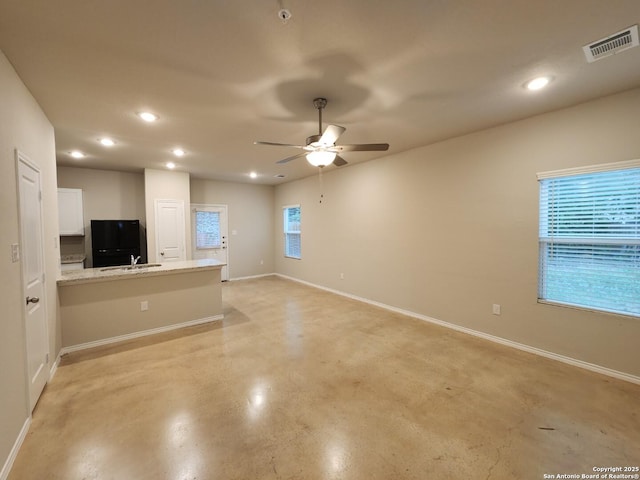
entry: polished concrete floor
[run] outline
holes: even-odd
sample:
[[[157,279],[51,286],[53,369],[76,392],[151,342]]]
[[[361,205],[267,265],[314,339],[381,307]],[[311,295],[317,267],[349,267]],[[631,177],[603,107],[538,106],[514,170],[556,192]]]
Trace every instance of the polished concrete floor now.
[[[37,406],[29,432],[8,479],[56,479],[543,479],[545,474],[593,474],[593,468],[640,465],[640,387],[498,345],[276,277],[225,283],[223,290],[225,317],[223,321],[67,355]]]

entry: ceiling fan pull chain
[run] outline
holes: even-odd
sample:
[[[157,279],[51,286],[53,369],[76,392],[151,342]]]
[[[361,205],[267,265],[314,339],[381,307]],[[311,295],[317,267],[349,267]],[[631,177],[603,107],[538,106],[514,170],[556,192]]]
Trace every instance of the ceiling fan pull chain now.
[[[319,175],[320,198],[319,203],[322,204],[323,200],[323,177],[322,173],[323,167],[319,166],[321,167],[318,167]]]

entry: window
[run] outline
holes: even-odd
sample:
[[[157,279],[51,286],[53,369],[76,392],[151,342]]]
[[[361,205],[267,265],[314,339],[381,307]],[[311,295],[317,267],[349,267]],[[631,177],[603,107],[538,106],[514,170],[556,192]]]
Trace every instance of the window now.
[[[640,162],[633,161],[593,167],[589,170],[572,170],[539,174],[540,188],[539,267],[539,299],[546,301],[629,315],[640,316]]]
[[[221,248],[220,219],[220,213],[202,210],[196,210],[195,215],[195,220],[196,224],[195,228],[196,236],[196,249],[214,249]]]
[[[287,257],[299,259],[301,258],[301,213],[299,204],[294,206],[288,206],[283,208],[284,218],[284,226],[285,248],[284,255]]]

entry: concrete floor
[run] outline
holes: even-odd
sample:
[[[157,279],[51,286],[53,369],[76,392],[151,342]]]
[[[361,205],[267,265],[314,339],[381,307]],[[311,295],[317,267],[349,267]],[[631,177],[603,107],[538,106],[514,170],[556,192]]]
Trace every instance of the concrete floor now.
[[[525,353],[275,277],[226,283],[222,289],[226,315],[223,321],[67,355],[36,408],[31,427],[8,479],[53,479],[541,479],[546,474],[593,474],[593,468],[640,465],[640,387]]]

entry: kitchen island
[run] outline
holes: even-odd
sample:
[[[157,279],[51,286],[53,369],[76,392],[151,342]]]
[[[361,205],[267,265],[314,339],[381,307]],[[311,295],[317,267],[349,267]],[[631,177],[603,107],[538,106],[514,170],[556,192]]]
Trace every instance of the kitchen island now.
[[[57,282],[60,308],[63,353],[211,321],[222,319],[221,269],[226,264],[212,259],[204,259],[160,264],[85,269],[63,272]]]

